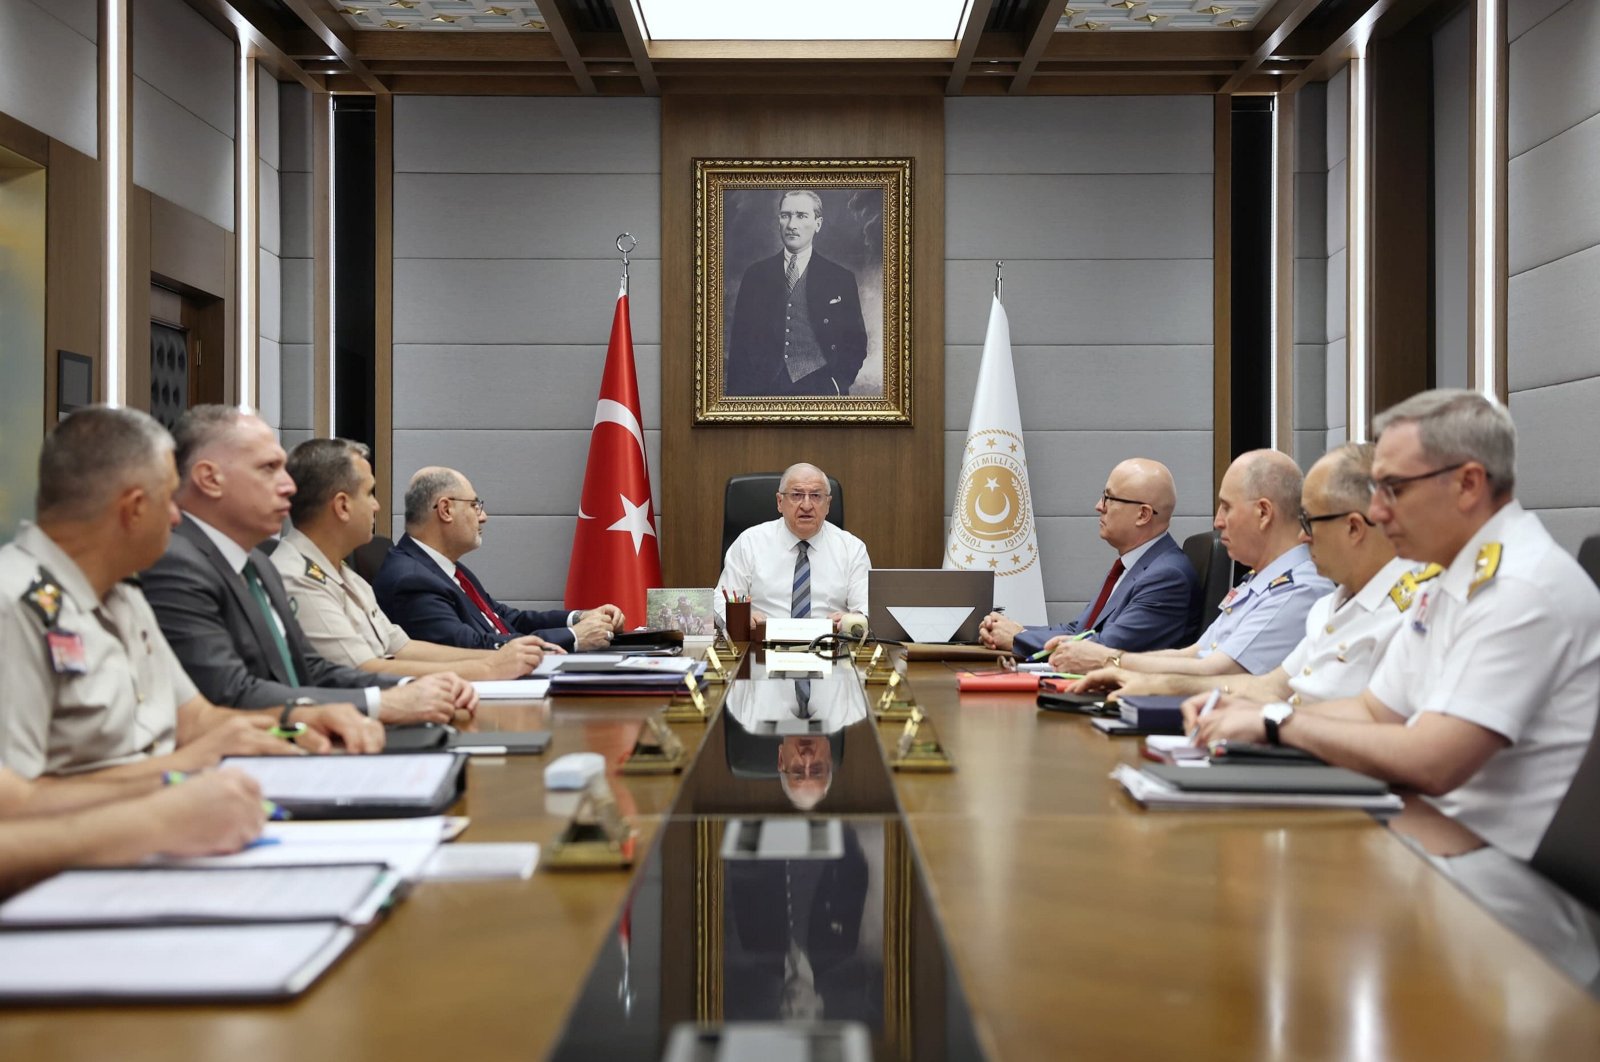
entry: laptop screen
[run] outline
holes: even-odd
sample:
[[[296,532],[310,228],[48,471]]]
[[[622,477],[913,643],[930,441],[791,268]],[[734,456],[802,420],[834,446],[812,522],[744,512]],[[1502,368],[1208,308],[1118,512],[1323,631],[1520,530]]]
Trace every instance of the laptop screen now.
[[[994,572],[938,569],[871,569],[868,583],[869,621],[872,634],[878,640],[973,644],[979,641],[979,626],[993,605]]]

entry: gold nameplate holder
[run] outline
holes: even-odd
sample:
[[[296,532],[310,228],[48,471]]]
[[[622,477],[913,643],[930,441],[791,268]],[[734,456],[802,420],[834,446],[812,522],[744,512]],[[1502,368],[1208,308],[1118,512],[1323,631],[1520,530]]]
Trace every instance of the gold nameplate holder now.
[[[688,758],[681,740],[674,734],[660,714],[648,717],[641,726],[633,750],[620,766],[620,773],[627,775],[676,773],[682,771],[687,764]]]
[[[542,862],[551,869],[566,870],[625,868],[632,864],[637,843],[637,833],[622,814],[604,775],[599,773],[590,781],[571,820],[550,846]]]
[[[913,707],[902,731],[889,757],[889,764],[894,770],[925,772],[950,772],[954,770],[954,765],[947,752],[943,748],[931,723],[926,718],[920,707]]]
[[[708,705],[699,687],[697,676],[687,673],[684,677],[685,689],[674,694],[663,712],[663,718],[670,723],[706,722],[709,715]]]
[[[705,676],[708,682],[714,684],[726,684],[731,681],[731,676],[717,652],[715,645],[707,647],[704,659],[707,665]]]
[[[740,646],[728,637],[726,630],[723,626],[718,625],[710,648],[718,651],[727,657],[730,663],[735,662],[740,658],[741,652]]]
[[[888,658],[884,647],[880,642],[871,652],[864,664],[863,679],[867,685],[881,685],[887,683],[892,675],[896,674],[891,661]],[[859,667],[862,662],[858,657],[856,662]]]
[[[916,708],[916,702],[901,674],[893,671],[888,679],[884,690],[874,705],[874,715],[878,722],[899,722],[909,719]]]

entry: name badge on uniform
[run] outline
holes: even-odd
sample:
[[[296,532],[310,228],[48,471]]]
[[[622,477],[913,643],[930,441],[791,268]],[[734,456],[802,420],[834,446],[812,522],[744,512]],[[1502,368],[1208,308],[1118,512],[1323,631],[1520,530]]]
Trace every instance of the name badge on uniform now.
[[[1426,591],[1421,594],[1417,607],[1417,612],[1411,624],[1412,631],[1420,635],[1427,635],[1428,627],[1426,623],[1430,600],[1430,593]]]
[[[58,675],[79,676],[86,675],[88,671],[85,649],[81,635],[63,630],[53,629],[45,632],[45,637],[50,656],[53,671]]]

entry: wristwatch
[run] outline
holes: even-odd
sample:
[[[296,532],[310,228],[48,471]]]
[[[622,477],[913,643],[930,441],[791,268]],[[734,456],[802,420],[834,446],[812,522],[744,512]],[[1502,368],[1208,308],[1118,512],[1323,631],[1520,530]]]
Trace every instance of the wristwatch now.
[[[291,725],[290,717],[295,708],[315,706],[318,702],[311,698],[301,696],[288,701],[284,704],[280,713],[278,723],[279,727],[288,729]]]
[[[1123,654],[1123,651],[1118,651],[1106,659],[1104,666],[1115,668],[1120,667]]]
[[[1267,739],[1273,745],[1281,745],[1280,729],[1292,716],[1295,710],[1294,706],[1286,702],[1272,702],[1262,707],[1262,717]]]

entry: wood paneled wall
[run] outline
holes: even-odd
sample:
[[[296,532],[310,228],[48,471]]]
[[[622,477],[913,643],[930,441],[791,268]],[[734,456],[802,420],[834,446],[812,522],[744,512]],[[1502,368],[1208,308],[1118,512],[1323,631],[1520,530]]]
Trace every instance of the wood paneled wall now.
[[[662,558],[668,585],[712,585],[719,571],[723,489],[730,474],[777,470],[802,459],[819,465],[842,483],[849,529],[863,539],[878,567],[937,567],[943,549],[944,267],[944,98],[853,97],[669,96],[662,98],[662,331]],[[908,426],[693,426],[694,263],[693,160],[697,158],[909,158],[913,159],[912,262],[912,424]]]
[[[94,399],[103,400],[100,361],[103,257],[101,163],[57,141],[50,140],[47,182],[46,274],[45,427],[56,424],[57,390],[56,350],[64,350],[89,356],[94,362]]]

